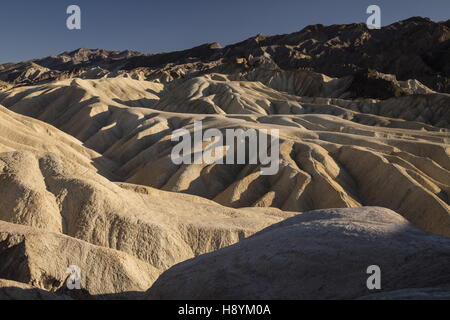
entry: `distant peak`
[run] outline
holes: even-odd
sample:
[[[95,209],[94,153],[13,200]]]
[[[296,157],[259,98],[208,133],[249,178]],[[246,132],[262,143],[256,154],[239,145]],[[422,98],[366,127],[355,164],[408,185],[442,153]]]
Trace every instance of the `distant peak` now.
[[[214,43],[210,43],[209,45],[209,49],[221,49],[222,47],[219,43],[215,42]]]
[[[93,51],[93,50],[86,48],[79,48],[77,49],[67,53],[69,55],[73,55],[79,53],[84,53]]]
[[[404,22],[427,22],[425,23],[433,22],[433,20],[427,17],[414,16],[414,17],[409,18],[405,20],[402,21]]]

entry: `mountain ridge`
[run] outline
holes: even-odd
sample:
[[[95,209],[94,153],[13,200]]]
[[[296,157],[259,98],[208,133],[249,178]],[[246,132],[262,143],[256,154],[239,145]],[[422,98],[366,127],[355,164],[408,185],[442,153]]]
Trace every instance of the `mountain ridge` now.
[[[112,51],[82,48],[41,59],[34,59],[29,61],[49,70],[40,77],[30,78],[11,75],[16,70],[20,70],[25,62],[13,64],[0,65],[0,80],[18,85],[25,84],[36,84],[47,81],[61,79],[69,77],[93,67],[100,67],[109,71],[120,71],[127,72],[138,69],[144,69],[148,74],[151,70],[169,68],[168,72],[176,78],[193,75],[219,68],[224,69],[238,62],[242,65],[255,58],[269,58],[282,70],[306,69],[334,77],[345,77],[369,69],[396,76],[401,81],[415,79],[420,81],[432,89],[441,92],[450,93],[450,20],[443,22],[435,22],[428,18],[413,17],[389,25],[377,30],[371,30],[363,23],[324,26],[320,24],[308,26],[294,33],[270,36],[258,35],[237,43],[222,47],[217,43],[207,43],[188,49],[172,52],[150,54],[127,50],[123,51]],[[176,69],[183,69],[182,75],[176,73]]]

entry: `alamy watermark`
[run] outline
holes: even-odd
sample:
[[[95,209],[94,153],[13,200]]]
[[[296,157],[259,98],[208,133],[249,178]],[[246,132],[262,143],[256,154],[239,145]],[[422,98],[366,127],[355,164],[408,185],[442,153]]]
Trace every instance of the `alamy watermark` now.
[[[69,275],[68,279],[67,277],[66,285],[69,290],[80,290],[81,288],[81,270],[78,266],[74,265],[71,265],[67,268],[67,272]]]
[[[370,14],[369,18],[368,18],[366,23],[368,28],[371,29],[380,29],[381,27],[381,8],[377,5],[370,5],[367,9],[367,14]]]
[[[367,280],[366,284],[368,289],[371,290],[381,290],[381,268],[376,265],[372,265],[367,268],[367,274],[369,274],[370,275]]]
[[[71,5],[67,8],[66,12],[69,16],[66,21],[66,25],[69,30],[81,30],[81,8],[77,5]]]
[[[80,6],[76,5],[71,5],[67,7],[66,14],[70,15],[69,16],[66,21],[66,25],[69,30],[81,30],[81,10]],[[367,8],[366,13],[370,15],[367,20],[366,24],[369,29],[381,29],[381,10],[380,6],[376,5],[371,5]]]
[[[274,175],[278,173],[279,169],[279,130],[275,129],[270,130],[260,129],[225,129],[225,134],[218,129],[208,129],[203,132],[203,125],[201,121],[195,121],[193,133],[185,129],[180,129],[173,132],[171,141],[179,142],[172,150],[171,159],[175,165],[188,164],[224,164],[231,165],[238,164],[261,165],[261,171],[262,175]]]

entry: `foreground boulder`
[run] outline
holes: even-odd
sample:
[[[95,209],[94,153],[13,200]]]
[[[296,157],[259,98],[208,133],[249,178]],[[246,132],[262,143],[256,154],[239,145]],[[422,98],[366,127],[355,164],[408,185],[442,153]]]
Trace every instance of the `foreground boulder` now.
[[[196,258],[172,267],[162,275],[148,292],[148,298],[153,299],[354,299],[373,294],[411,288],[429,288],[450,284],[450,239],[428,234],[414,227],[398,214],[387,209],[375,207],[348,209],[333,209],[308,212],[274,225],[235,245]],[[376,265],[381,268],[381,290],[369,291],[367,287],[367,281],[370,276],[367,272],[368,266]]]

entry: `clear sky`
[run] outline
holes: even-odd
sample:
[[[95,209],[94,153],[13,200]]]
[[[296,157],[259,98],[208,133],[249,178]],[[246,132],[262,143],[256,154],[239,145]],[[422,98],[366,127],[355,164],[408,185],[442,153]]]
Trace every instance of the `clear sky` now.
[[[379,4],[382,10],[382,24],[384,25],[413,16],[425,16],[437,21],[450,20],[450,0],[266,0],[122,0],[0,0],[0,63],[20,61],[52,55],[82,47],[115,50],[131,49],[149,53],[164,52],[185,49],[208,42],[218,42],[223,45],[240,41],[260,33],[270,35],[295,32],[308,25],[320,23],[325,25],[342,23],[363,22],[367,20],[366,8],[371,4]],[[66,8],[72,4],[80,5],[82,12],[82,31],[69,31],[66,27]]]

